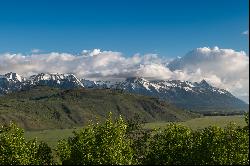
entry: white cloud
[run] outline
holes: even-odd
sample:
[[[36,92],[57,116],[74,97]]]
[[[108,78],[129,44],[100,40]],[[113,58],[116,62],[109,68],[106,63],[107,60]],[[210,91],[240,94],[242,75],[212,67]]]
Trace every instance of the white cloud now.
[[[82,55],[89,56],[93,56],[97,55],[101,53],[101,50],[99,49],[93,49],[93,51],[88,50],[84,50],[82,51]]]
[[[74,73],[79,77],[91,79],[122,79],[133,76],[140,76],[149,79],[176,79],[194,81],[201,81],[203,78],[213,85],[228,90],[237,96],[248,100],[249,92],[249,57],[243,52],[238,52],[231,49],[221,49],[217,47],[212,48],[205,47],[201,48],[198,48],[190,52],[185,56],[181,58],[180,57],[170,63],[165,59],[161,58],[155,54],[148,54],[144,55],[136,54],[130,57],[125,57],[121,52],[105,51],[101,51],[100,49],[88,50],[83,50],[80,55],[74,55],[66,53],[61,53],[53,52],[45,54],[39,53],[29,55],[4,53],[6,54],[0,54],[0,74],[4,74],[11,71],[16,72],[22,75],[27,76],[37,73],[43,72],[64,73]],[[167,67],[166,64],[170,64]]]
[[[249,31],[247,30],[243,32],[242,31],[242,35],[249,35]]]
[[[202,48],[198,48],[190,52],[185,56],[183,58],[177,59],[169,64],[169,68],[174,72],[179,71],[176,75],[176,79],[180,79],[194,81],[200,81],[201,79],[205,79],[213,85],[222,88],[227,89],[235,95],[243,99],[243,98],[248,100],[249,92],[249,58],[244,51],[238,52],[231,49],[220,49],[217,47],[212,48],[204,47]],[[246,93],[248,94],[246,98]]]
[[[142,76],[149,79],[164,79],[162,80],[171,79],[173,75],[173,74],[168,68],[161,64],[149,64],[145,65],[140,65],[140,66],[136,72],[136,76]]]

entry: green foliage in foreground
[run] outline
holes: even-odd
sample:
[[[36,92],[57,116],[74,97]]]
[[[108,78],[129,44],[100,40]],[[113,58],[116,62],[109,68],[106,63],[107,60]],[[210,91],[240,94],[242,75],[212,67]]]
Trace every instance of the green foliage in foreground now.
[[[19,128],[14,124],[12,123],[11,122],[9,126],[1,126],[0,129],[0,165],[38,165],[36,164],[42,165],[46,164],[47,165],[53,164],[53,160],[52,153],[51,149],[46,143],[42,142],[39,145],[36,140],[36,139],[28,141],[29,142],[25,141],[23,129]]]
[[[124,165],[133,164],[133,154],[130,142],[130,140],[126,139],[126,130],[127,126],[121,117],[113,122],[110,114],[109,118],[105,122],[103,125],[93,124],[88,126],[87,128],[83,128],[82,131],[74,133],[74,137],[70,138],[66,141],[67,140],[60,141],[58,145],[58,151],[62,164],[79,165],[87,164],[88,165],[110,164],[114,165],[120,164]]]
[[[67,139],[59,141],[57,148],[57,152],[62,164],[88,165],[105,164],[137,164],[146,165],[150,164],[163,165],[181,165],[185,164],[196,165],[233,165],[237,164],[244,165],[249,165],[249,129],[248,114],[245,118],[247,124],[244,128],[233,124],[229,124],[226,128],[222,128],[214,126],[207,127],[203,129],[194,130],[179,124],[168,124],[164,130],[147,130],[142,127],[138,118],[133,121],[126,122],[120,117],[114,121],[110,115],[103,124],[92,124],[78,132],[74,132],[74,136]],[[34,140],[26,142],[23,137],[23,131],[12,124],[9,126],[2,126],[0,133],[0,164],[52,164],[51,149],[44,143],[39,144]]]
[[[173,124],[169,124],[164,131],[158,132],[154,135],[150,141],[149,148],[151,149],[148,154],[145,163],[148,164],[168,164],[175,165],[179,164],[210,165],[221,165],[248,164],[249,162],[248,155],[249,157],[249,136],[248,131],[231,124],[224,129],[219,127],[213,126],[208,127],[202,130],[194,131],[184,126]]]

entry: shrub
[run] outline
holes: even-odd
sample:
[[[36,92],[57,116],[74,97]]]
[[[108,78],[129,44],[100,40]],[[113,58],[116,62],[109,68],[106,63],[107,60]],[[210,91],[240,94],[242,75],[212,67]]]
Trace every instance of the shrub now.
[[[140,115],[136,114],[132,119],[128,120],[127,124],[128,124],[126,135],[128,139],[130,139],[132,143],[131,147],[132,147],[134,154],[134,156],[137,162],[137,164],[143,164],[146,158],[149,151],[150,151],[149,147],[150,141],[152,134],[152,130],[148,129],[145,129],[143,125],[145,123],[140,117]]]
[[[248,157],[249,155],[249,137],[246,131],[238,127],[234,124],[230,124],[224,129],[215,126],[211,126],[204,129],[200,131],[194,132],[194,144],[193,151],[194,153],[192,157],[194,161],[194,164],[206,164],[213,165],[217,164],[220,165],[245,164],[249,163]]]
[[[114,121],[112,121],[111,112],[108,118],[104,124],[90,124],[87,128],[83,128],[80,132],[74,132],[74,136],[67,140],[63,140],[58,143],[58,149],[57,147],[58,154],[63,164],[85,165],[113,164],[117,165],[118,164],[132,164],[136,161],[134,161],[132,148],[130,147],[131,143],[126,137],[126,130],[127,126],[121,117],[120,117]]]
[[[0,165],[20,165],[41,164],[48,164],[46,165],[52,164],[52,155],[51,150],[47,145],[46,143],[41,143],[39,146],[36,140],[36,139],[28,141],[26,141],[23,135],[24,133],[23,129],[17,127],[14,123],[10,123],[9,125],[5,125],[0,127]]]
[[[150,142],[150,151],[147,156],[145,162],[145,164],[168,165],[167,164],[175,165],[178,164],[188,164],[193,162],[190,159],[192,143],[191,134],[192,134],[191,130],[187,127],[181,125],[175,124],[170,124],[168,125],[167,125],[165,130],[161,131],[158,131],[152,138]]]
[[[158,131],[152,138],[150,142],[150,150],[145,160],[145,164],[170,165],[184,164],[201,165],[245,165],[249,164],[249,135],[248,130],[235,125],[231,123],[225,129],[218,127],[214,126],[210,126],[201,130],[194,131],[184,126],[173,124],[168,125],[164,131]]]

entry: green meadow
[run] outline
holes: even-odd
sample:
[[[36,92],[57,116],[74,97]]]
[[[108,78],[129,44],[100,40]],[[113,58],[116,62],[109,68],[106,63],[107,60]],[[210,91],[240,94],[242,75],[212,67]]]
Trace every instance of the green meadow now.
[[[185,126],[187,126],[194,130],[201,129],[206,127],[216,125],[214,126],[224,127],[230,123],[231,122],[235,123],[240,126],[242,127],[246,125],[245,123],[244,116],[242,115],[236,115],[232,116],[206,116],[199,118],[192,119],[184,122],[177,122]],[[145,126],[146,128],[155,129],[162,129],[170,122],[155,122],[153,123],[146,123]]]
[[[224,127],[231,122],[233,122],[242,127],[246,125],[244,120],[244,116],[242,115],[237,115],[233,116],[206,116],[199,118],[192,119],[184,122],[176,122],[182,124],[191,128],[194,130],[200,129],[213,125],[215,125],[220,127]],[[58,140],[65,139],[66,139],[70,136],[73,136],[73,131],[75,130],[79,130],[82,128],[78,127],[77,128],[67,129],[53,129],[49,130],[33,131],[27,131],[25,132],[25,136],[28,140],[29,139],[37,138],[38,141],[43,141],[47,143],[52,147],[56,147]],[[154,129],[164,129],[164,127],[170,122],[156,122],[152,123],[147,123],[145,124],[145,128]]]

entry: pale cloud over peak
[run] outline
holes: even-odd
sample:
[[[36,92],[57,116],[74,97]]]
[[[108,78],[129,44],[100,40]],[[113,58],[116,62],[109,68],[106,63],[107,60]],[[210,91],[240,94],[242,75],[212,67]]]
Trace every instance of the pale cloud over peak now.
[[[16,72],[24,76],[28,76],[34,74],[42,72],[61,73],[75,73],[79,78],[96,79],[122,79],[135,76],[144,77],[148,79],[161,79],[165,80],[170,79],[175,79],[193,81],[200,81],[203,79],[207,80],[212,85],[229,90],[231,92],[235,95],[243,99],[248,100],[249,92],[249,58],[244,51],[237,51],[230,49],[221,49],[217,46],[213,48],[206,47],[194,49],[188,53],[184,57],[180,57],[171,62],[155,54],[148,54],[142,55],[138,54],[128,57],[124,56],[121,52],[106,51],[102,51],[99,49],[87,50],[83,50],[80,55],[75,55],[67,53],[63,53],[53,52],[44,54],[38,53],[29,55],[17,54],[0,54],[0,74],[4,74],[11,71]]]
[[[210,83],[215,86],[226,89],[233,93],[235,95],[242,98],[249,100],[248,97],[250,95],[244,95],[247,93],[249,94],[249,58],[244,51],[236,51],[232,49],[221,49],[217,47],[213,48],[206,47],[200,48],[194,50],[190,52],[185,56],[179,59],[175,60],[169,64],[169,67],[173,72],[178,71],[182,71],[176,74],[179,75],[181,79],[193,81],[199,81],[205,79]]]

